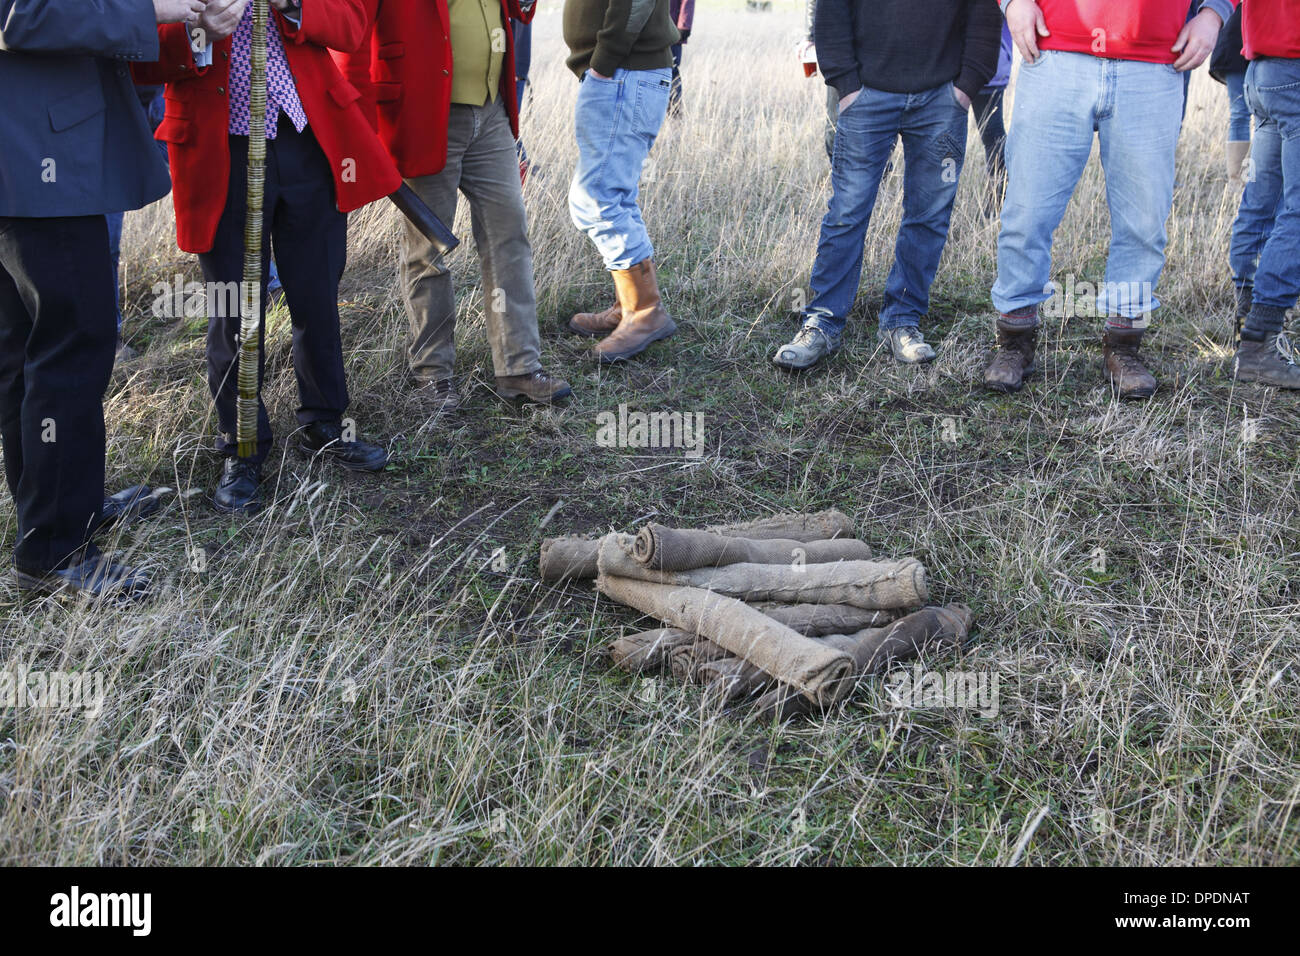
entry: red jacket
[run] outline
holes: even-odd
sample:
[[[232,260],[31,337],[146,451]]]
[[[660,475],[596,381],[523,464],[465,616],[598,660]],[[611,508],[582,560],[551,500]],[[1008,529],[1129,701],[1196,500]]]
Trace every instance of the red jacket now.
[[[360,93],[340,74],[326,48],[354,49],[366,41],[379,0],[313,0],[303,5],[301,26],[295,27],[273,10],[271,26],[280,28],[287,60],[311,131],[330,162],[334,176],[337,207],[346,213],[397,190],[402,179],[358,104]],[[188,253],[209,252],[225,205],[230,171],[228,78],[230,73],[231,37],[214,45],[212,66],[197,69],[184,24],[158,26],[161,51],[157,62],[133,65],[138,83],[165,83],[166,113],[155,137],[168,144],[179,247]]]
[[[1300,57],[1300,5],[1294,0],[1251,0],[1244,6],[1243,19],[1244,54],[1249,60],[1264,56],[1295,59]]]
[[[453,66],[447,0],[382,0],[370,41],[355,52],[335,52],[334,57],[352,84],[362,92],[367,114],[405,178],[432,175],[441,171],[446,163]],[[518,134],[518,112],[512,19],[530,22],[536,7],[530,2],[525,10],[519,0],[500,0],[504,24],[505,48],[498,90],[517,138]]]
[[[1167,64],[1173,64],[1178,57],[1171,49],[1187,20],[1189,3],[1185,0],[1037,0],[1051,36],[1038,38],[1038,46],[1043,49],[1085,53],[1101,57]],[[1228,0],[1234,8],[1240,0]]]

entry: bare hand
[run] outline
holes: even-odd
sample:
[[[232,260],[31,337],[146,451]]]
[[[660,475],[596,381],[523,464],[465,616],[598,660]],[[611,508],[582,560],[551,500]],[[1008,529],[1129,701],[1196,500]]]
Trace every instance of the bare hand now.
[[[606,76],[597,72],[593,69],[589,67],[589,73],[594,77],[598,79],[605,80],[609,80],[613,77]]]
[[[296,0],[270,0],[272,6],[281,13],[296,11],[300,5]]]
[[[207,6],[203,14],[199,19],[199,27],[204,31],[206,42],[217,42],[233,34],[243,16],[247,0],[207,0]]]
[[[862,91],[860,88],[841,98],[839,102],[839,111],[841,112],[848,108],[859,96]]]
[[[1015,44],[1025,61],[1031,64],[1036,62],[1040,54],[1037,38],[1050,36],[1043,13],[1035,0],[1012,0],[1005,9],[1007,26]]]
[[[205,8],[205,0],[153,0],[157,23],[162,24],[177,23],[193,21],[199,18]]]
[[[969,96],[953,84],[952,89],[956,99],[965,109],[969,110],[972,106],[972,102]]]
[[[1176,71],[1185,72],[1196,68],[1213,52],[1222,26],[1222,19],[1212,9],[1203,9],[1199,14],[1185,25],[1171,50],[1180,55],[1173,65]]]

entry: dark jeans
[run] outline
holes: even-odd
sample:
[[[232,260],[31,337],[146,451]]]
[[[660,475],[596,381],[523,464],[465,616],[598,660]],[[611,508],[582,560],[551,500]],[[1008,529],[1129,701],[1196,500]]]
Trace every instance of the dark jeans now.
[[[102,399],[111,375],[115,348],[114,301],[105,217],[99,215],[61,218],[0,218],[0,433],[3,437],[5,475],[19,518],[14,563],[26,572],[38,574],[64,567],[81,556],[97,553],[89,539],[100,521],[104,489],[105,434]]]
[[[989,194],[986,198],[986,212],[992,214],[1000,207],[1006,184],[1005,146],[1006,138],[1004,100],[1005,88],[984,88],[972,101],[973,112],[984,148],[989,188]]]
[[[682,95],[682,79],[680,69],[683,52],[683,45],[679,43],[671,47],[673,62],[670,92],[668,107],[669,114],[675,116],[680,115]]]
[[[296,417],[301,426],[318,421],[339,422],[348,404],[341,344],[337,294],[346,259],[347,219],[337,209],[330,164],[308,127],[301,134],[282,115],[275,140],[268,140],[264,197],[263,289],[268,278],[272,241],[292,325],[292,349],[300,402]],[[209,385],[215,400],[221,434],[217,447],[226,456],[236,455],[237,335],[240,325],[239,309],[228,309],[230,296],[218,295],[210,303],[207,349]],[[243,272],[247,137],[230,136],[231,165],[227,199],[211,251],[198,256],[206,282],[239,285]],[[259,396],[257,461],[262,461],[270,451],[273,438],[267,411]],[[259,358],[259,394],[265,362],[265,349]],[[258,301],[259,321],[264,328],[263,302]]]
[[[1276,126],[1280,141],[1274,168],[1259,172],[1260,162],[1273,163],[1272,157],[1257,157],[1257,175],[1269,175],[1280,181],[1280,196],[1273,225],[1260,254],[1254,281],[1253,309],[1243,328],[1243,338],[1260,338],[1283,329],[1286,311],[1295,307],[1300,296],[1300,59],[1270,57],[1252,60],[1247,74],[1245,94],[1259,127]]]
[[[928,310],[929,291],[946,242],[951,214],[965,153],[968,110],[957,102],[952,84],[909,95],[866,88],[838,115],[831,174],[832,194],[822,225],[811,281],[813,298],[804,311],[805,323],[819,327],[833,343],[839,341],[857,293],[861,275],[865,238],[882,176],[897,140],[902,137],[905,160],[903,215],[879,320],[881,330],[917,325]]]

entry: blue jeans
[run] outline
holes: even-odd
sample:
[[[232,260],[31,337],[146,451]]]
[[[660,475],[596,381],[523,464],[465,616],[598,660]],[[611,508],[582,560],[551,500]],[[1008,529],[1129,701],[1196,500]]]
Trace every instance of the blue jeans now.
[[[892,93],[863,87],[858,97],[838,114],[831,169],[832,195],[823,221],[811,279],[812,298],[804,311],[804,324],[819,328],[834,344],[839,342],[861,281],[864,242],[882,176],[896,141],[901,135],[904,151],[903,218],[896,241],[894,262],[887,278],[879,324],[882,331],[918,324],[928,311],[929,293],[947,238],[951,213],[965,154],[968,112],[957,100],[951,83],[919,93]]]
[[[1250,141],[1252,132],[1251,111],[1244,97],[1245,71],[1224,74],[1224,78],[1229,101],[1229,117],[1228,140],[1236,142]]]
[[[638,205],[639,183],[646,160],[665,118],[671,83],[671,69],[637,71],[617,70],[612,79],[600,79],[587,72],[580,85],[575,111],[575,125],[579,156],[569,195],[571,221],[593,241],[609,271],[626,270],[655,254]]]
[[[1283,189],[1282,161],[1282,138],[1277,123],[1271,120],[1261,119],[1255,130],[1245,184],[1237,215],[1233,224],[1229,253],[1229,261],[1235,286],[1239,289],[1253,285],[1260,256],[1270,235],[1281,204]]]
[[[992,291],[993,306],[1002,314],[1039,304],[1051,298],[1051,243],[1090,156],[1095,132],[1098,136],[1111,219],[1111,236],[1105,282],[1096,304],[1100,315],[1141,319],[1160,305],[1154,292],[1164,265],[1165,225],[1172,206],[1176,150],[1181,124],[1183,79],[1170,65],[1103,58],[1079,53],[1046,50],[1034,64],[1022,64],[1006,151],[1009,178],[998,244],[998,276]]]
[[[1273,176],[1280,176],[1280,199],[1272,229],[1261,252],[1254,282],[1254,308],[1243,329],[1260,334],[1282,330],[1286,310],[1295,306],[1300,294],[1300,59],[1268,58],[1252,62],[1247,73],[1246,94],[1259,127],[1272,126],[1277,129],[1278,157]],[[1256,157],[1257,178],[1264,173],[1262,158]]]

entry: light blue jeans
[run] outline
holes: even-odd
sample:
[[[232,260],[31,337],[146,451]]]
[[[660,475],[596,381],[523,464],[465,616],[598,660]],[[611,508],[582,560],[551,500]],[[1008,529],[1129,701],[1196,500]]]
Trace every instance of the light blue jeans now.
[[[1021,65],[1007,147],[1008,184],[998,245],[998,276],[992,291],[993,306],[1003,313],[1040,304],[1051,297],[1051,251],[1053,238],[1091,154],[1094,134],[1098,134],[1111,220],[1111,235],[1105,281],[1097,301],[1098,314],[1140,320],[1160,305],[1154,292],[1165,263],[1166,223],[1172,204],[1176,150],[1181,123],[1184,78],[1168,65],[1103,58],[1080,53],[1046,50],[1034,64]]]
[[[580,85],[575,111],[575,125],[579,159],[569,193],[570,212],[573,223],[590,238],[600,252],[607,271],[626,270],[655,254],[638,205],[639,183],[646,160],[665,118],[671,86],[670,68],[640,71],[617,70],[612,79],[600,79],[587,72]]]

